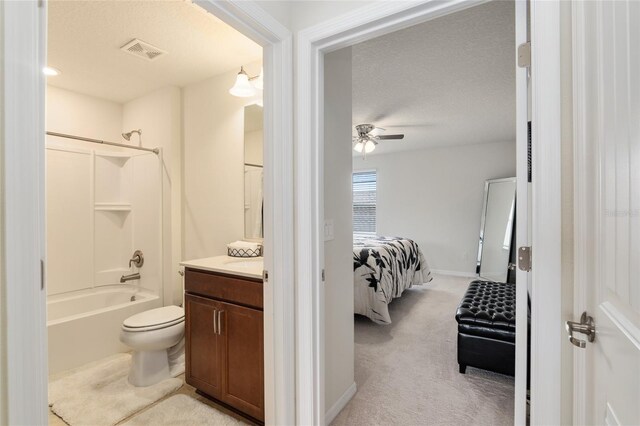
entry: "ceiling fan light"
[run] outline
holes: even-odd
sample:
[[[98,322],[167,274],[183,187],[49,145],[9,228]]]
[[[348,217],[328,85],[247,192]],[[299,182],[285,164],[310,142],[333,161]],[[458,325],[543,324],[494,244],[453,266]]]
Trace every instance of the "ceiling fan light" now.
[[[249,81],[249,77],[241,66],[241,69],[236,78],[235,84],[229,91],[230,94],[237,97],[250,97],[255,95],[256,91],[253,85]]]
[[[364,145],[362,141],[358,141],[354,146],[354,148],[353,148],[355,151],[360,153],[363,152],[364,146]]]
[[[368,140],[364,145],[364,151],[365,153],[369,153],[375,150],[376,146],[374,142],[370,140]]]

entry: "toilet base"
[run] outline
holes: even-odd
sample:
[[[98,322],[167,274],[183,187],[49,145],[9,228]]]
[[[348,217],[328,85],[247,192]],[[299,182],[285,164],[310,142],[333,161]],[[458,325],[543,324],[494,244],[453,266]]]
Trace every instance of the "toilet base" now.
[[[153,385],[163,380],[171,377],[169,366],[167,349],[153,351],[134,351],[132,355],[132,363],[128,379],[130,384],[137,387],[145,387]]]

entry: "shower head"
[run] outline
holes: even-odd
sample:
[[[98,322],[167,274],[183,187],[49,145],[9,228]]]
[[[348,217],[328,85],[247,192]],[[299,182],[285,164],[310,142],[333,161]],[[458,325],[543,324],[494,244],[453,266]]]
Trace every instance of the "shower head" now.
[[[122,136],[125,140],[130,141],[132,134],[137,133],[141,139],[141,133],[142,133],[141,129],[136,129],[138,130],[133,130],[129,132],[125,133],[122,133]]]

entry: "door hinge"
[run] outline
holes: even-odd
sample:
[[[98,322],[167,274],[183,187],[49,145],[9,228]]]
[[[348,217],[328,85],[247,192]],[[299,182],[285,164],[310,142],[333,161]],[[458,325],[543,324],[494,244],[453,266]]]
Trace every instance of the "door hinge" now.
[[[269,274],[267,270],[263,270],[263,280],[264,282],[268,282],[269,278]]]
[[[325,271],[326,270],[322,269],[321,274],[321,278],[322,282],[325,282]]]
[[[531,66],[531,44],[529,41],[518,46],[518,57],[517,61],[518,67],[526,68]]]
[[[531,247],[526,246],[524,247],[519,247],[518,252],[518,266],[520,270],[527,272],[531,271],[531,265],[532,261],[531,252]]]

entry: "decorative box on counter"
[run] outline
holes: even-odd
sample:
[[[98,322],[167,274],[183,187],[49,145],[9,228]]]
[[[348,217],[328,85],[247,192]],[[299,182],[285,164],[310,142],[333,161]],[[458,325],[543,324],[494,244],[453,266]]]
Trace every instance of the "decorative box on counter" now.
[[[237,241],[227,245],[228,252],[228,256],[233,257],[242,257],[246,258],[251,257],[258,257],[262,256],[262,245],[259,243],[255,243],[243,241]]]

